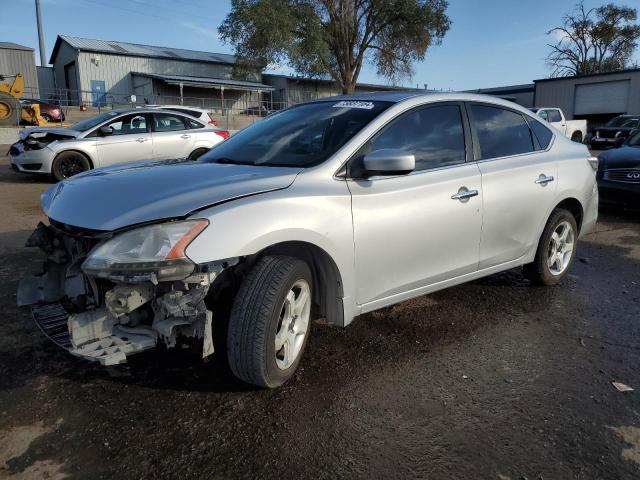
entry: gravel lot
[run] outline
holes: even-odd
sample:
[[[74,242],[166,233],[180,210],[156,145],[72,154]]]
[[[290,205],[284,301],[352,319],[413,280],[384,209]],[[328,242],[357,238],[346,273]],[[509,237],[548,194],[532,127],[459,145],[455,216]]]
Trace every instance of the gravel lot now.
[[[130,366],[108,370],[74,358],[47,341],[32,322],[28,312],[14,306],[17,278],[40,267],[38,254],[21,246],[38,221],[44,219],[39,209],[39,194],[49,185],[48,180],[19,175],[9,170],[6,157],[0,157],[0,304],[3,314],[0,341],[0,478],[208,478],[344,478],[629,479],[640,476],[640,217],[603,211],[597,231],[582,242],[569,278],[555,288],[531,288],[517,269],[361,316],[346,330],[317,323],[301,368],[293,381],[276,391],[255,390],[236,382],[217,360],[203,364],[187,349],[163,355],[154,351],[134,357]],[[619,393],[610,382],[617,380],[636,388],[637,392]]]

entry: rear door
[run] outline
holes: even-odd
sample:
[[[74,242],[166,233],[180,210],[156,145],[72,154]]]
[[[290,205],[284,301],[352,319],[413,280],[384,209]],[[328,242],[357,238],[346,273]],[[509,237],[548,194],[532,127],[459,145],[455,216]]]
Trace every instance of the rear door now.
[[[415,108],[394,120],[364,146],[350,162],[348,186],[352,195],[352,210],[355,244],[355,264],[357,280],[357,300],[359,304],[369,304],[367,310],[410,296],[414,290],[477,270],[482,214],[482,195],[479,169],[475,163],[466,163],[472,155],[470,137],[464,127],[466,121],[461,104],[445,103]],[[416,169],[411,174],[363,178],[357,171],[357,166],[366,152],[388,148],[401,148],[416,156]],[[466,193],[464,198],[458,196],[460,192]]]
[[[185,116],[178,113],[166,112],[153,112],[152,117],[153,155],[155,159],[165,159],[186,158],[193,151],[194,141],[194,134],[189,131]]]
[[[100,166],[105,166],[117,163],[121,163],[145,160],[151,160],[153,154],[151,136],[147,114],[130,114],[116,118],[105,125],[112,129],[111,135],[102,136],[96,130],[96,140],[97,150]]]
[[[554,133],[535,119],[530,119],[531,125],[540,130],[540,135],[536,136],[524,115],[516,110],[491,104],[471,103],[468,108],[475,139],[475,145],[480,159],[478,163],[482,176],[483,202],[484,213],[481,239],[479,268],[483,269],[518,259],[538,242],[538,236],[556,197],[557,178],[557,166],[552,154],[547,150]]]

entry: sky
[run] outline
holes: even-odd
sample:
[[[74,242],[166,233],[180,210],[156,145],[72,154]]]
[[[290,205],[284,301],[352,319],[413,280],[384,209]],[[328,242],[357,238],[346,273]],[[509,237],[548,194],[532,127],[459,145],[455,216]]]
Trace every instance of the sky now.
[[[554,40],[544,33],[560,24],[563,14],[571,11],[577,0],[449,0],[448,14],[453,24],[440,45],[430,47],[424,61],[415,65],[415,75],[401,83],[405,86],[415,86],[446,90],[463,90],[529,83],[535,79],[546,78],[550,72],[545,63],[549,42]],[[48,60],[58,34],[224,53],[233,53],[233,47],[221,41],[216,30],[230,9],[230,0],[41,0],[46,51]],[[38,44],[34,0],[0,0],[0,41],[9,41],[35,48],[38,63]],[[376,75],[375,69],[367,66],[360,75],[359,82],[388,84],[387,80]],[[608,0],[585,0],[586,8],[603,4]],[[640,8],[640,0],[625,0],[617,3]],[[284,66],[274,71],[292,73]],[[640,62],[640,48],[635,54],[635,61]]]

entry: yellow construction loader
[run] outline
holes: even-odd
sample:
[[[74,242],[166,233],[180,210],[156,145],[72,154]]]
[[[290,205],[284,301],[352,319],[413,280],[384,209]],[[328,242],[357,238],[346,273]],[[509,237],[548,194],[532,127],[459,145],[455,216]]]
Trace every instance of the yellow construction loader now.
[[[14,75],[4,75],[0,74],[0,126],[14,126],[18,124],[18,111],[20,111],[20,120],[33,125],[42,126],[61,126],[61,123],[50,123],[41,116],[40,111],[40,106],[37,104],[21,105],[19,101],[24,92],[24,79],[23,75],[18,73]],[[13,77],[13,83],[5,83],[4,81]]]

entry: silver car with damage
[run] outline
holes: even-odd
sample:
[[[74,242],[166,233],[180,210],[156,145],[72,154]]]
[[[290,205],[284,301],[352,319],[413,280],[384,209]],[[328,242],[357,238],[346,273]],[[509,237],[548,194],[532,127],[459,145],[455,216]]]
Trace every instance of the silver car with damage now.
[[[105,112],[75,124],[68,128],[58,127],[27,128],[21,131],[19,141],[10,146],[9,159],[14,170],[24,173],[49,174],[59,181],[88,170],[120,163],[177,158],[196,158],[227,138],[229,133],[183,113],[150,109],[126,109]]]
[[[310,334],[313,319],[324,318],[331,324],[346,326],[358,315],[470,280],[520,266],[532,282],[551,286],[564,278],[576,253],[578,238],[592,230],[597,218],[596,161],[584,146],[570,141],[520,106],[492,97],[464,94],[422,94],[397,92],[330,98],[300,105],[270,116],[244,130],[195,161],[173,161],[98,169],[54,185],[42,195],[42,206],[50,225],[40,225],[27,242],[42,249],[47,255],[44,272],[19,283],[18,303],[31,306],[37,323],[48,336],[75,355],[109,365],[125,362],[129,355],[164,344],[170,347],[186,339],[201,345],[203,358],[221,344],[234,375],[247,382],[265,387],[278,387],[295,373]]]

